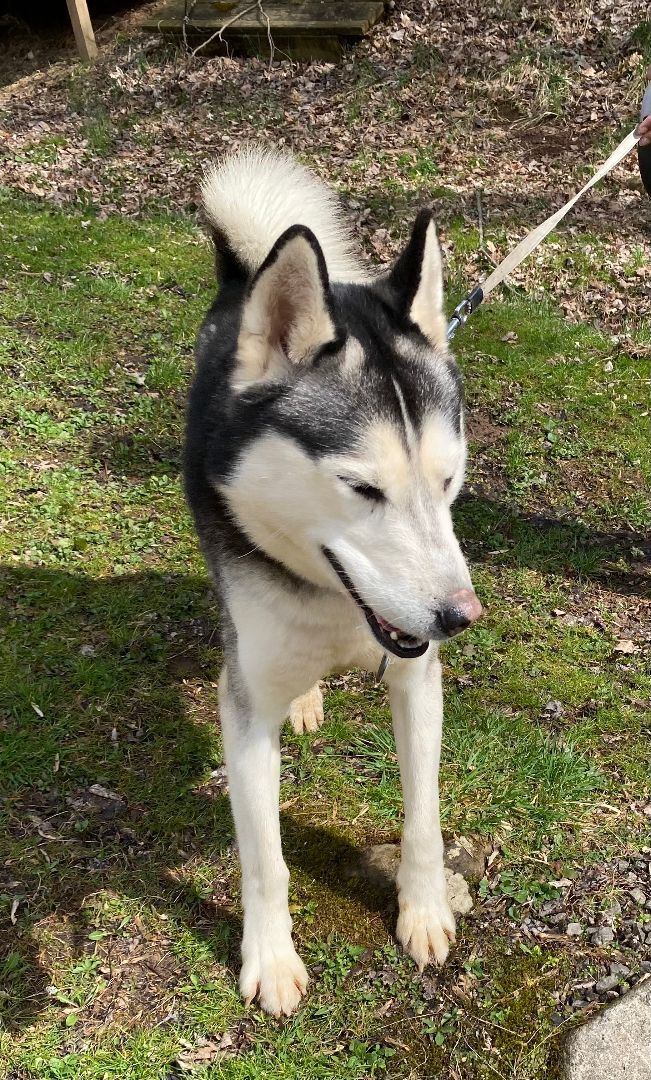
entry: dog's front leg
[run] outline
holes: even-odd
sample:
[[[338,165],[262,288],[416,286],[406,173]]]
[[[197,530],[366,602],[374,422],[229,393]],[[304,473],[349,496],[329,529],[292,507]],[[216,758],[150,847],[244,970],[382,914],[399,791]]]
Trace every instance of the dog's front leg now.
[[[405,815],[400,866],[397,880],[399,895],[398,939],[422,971],[431,958],[441,965],[445,960],[455,933],[455,921],[448,902],[443,861],[444,852],[439,817],[438,776],[441,741],[442,709],[441,667],[432,645],[424,658],[390,666],[388,676],[393,723],[401,776]]]
[[[234,693],[224,672],[220,685],[220,712],[231,803],[236,829],[242,873],[242,898],[244,913],[240,990],[247,1004],[257,996],[261,1007],[273,1015],[290,1014],[296,1009],[307,986],[308,978],[305,966],[295,951],[291,935],[291,919],[288,908],[288,871],[282,855],[278,810],[280,766],[279,730],[284,716],[247,703],[245,694]]]

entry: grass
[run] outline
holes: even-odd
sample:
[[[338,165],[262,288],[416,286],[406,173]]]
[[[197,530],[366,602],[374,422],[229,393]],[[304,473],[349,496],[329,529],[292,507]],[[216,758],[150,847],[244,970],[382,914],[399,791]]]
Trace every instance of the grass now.
[[[298,1016],[281,1025],[243,1006],[237,997],[238,873],[228,801],[219,784],[221,750],[215,716],[218,620],[179,484],[179,458],[194,331],[213,291],[210,251],[188,219],[110,220],[60,212],[5,192],[0,198],[3,267],[0,426],[0,608],[0,911],[7,927],[0,950],[0,1074],[22,1079],[169,1080],[184,1066],[212,1078],[507,1076],[535,1080],[558,1075],[554,995],[585,961],[560,942],[529,945],[515,931],[519,915],[558,891],[550,882],[612,855],[640,849],[644,819],[630,808],[649,796],[648,738],[639,719],[651,689],[640,631],[651,463],[641,415],[649,405],[645,363],[587,327],[567,326],[548,305],[513,296],[478,313],[457,341],[468,389],[472,441],[469,483],[456,515],[487,613],[483,624],[446,649],[446,726],[442,773],[442,805],[446,830],[492,837],[502,850],[436,989],[395,950],[393,901],[340,872],[361,845],[397,839],[402,811],[385,692],[356,678],[331,680],[325,725],[316,739],[285,734],[282,814],[298,946],[313,970],[312,993]],[[490,900],[503,895],[516,923],[491,922]],[[430,160],[413,159],[414,182],[430,175]],[[615,652],[619,638],[634,638],[637,654]],[[452,239],[472,245],[472,235],[458,222]],[[548,702],[559,701],[561,713],[550,718]]]

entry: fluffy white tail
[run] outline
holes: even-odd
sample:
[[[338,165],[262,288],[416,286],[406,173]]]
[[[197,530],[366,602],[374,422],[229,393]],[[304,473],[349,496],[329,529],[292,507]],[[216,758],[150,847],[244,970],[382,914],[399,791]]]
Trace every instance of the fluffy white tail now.
[[[285,230],[295,224],[305,225],[314,232],[322,248],[331,279],[335,281],[365,281],[370,276],[351,251],[351,239],[341,216],[336,197],[319,179],[290,156],[274,150],[252,144],[244,147],[209,169],[202,185],[202,197],[208,219],[225,238],[232,251],[250,272],[255,272],[264,260],[274,243]]]

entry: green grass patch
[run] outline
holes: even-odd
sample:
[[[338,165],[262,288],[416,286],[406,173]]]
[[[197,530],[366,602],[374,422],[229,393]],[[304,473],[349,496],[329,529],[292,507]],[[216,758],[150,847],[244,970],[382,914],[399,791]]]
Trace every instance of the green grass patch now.
[[[361,845],[397,839],[402,818],[398,774],[385,692],[361,681],[332,681],[318,738],[285,736],[282,779],[283,823],[297,941],[313,972],[311,994],[299,1015],[282,1025],[244,1007],[235,992],[239,934],[238,871],[229,806],[220,784],[221,747],[215,717],[219,622],[180,487],[179,462],[194,333],[213,292],[211,252],[191,221],[161,217],[137,222],[56,211],[6,192],[0,196],[0,236],[5,264],[0,295],[2,400],[0,404],[0,912],[7,928],[0,951],[0,1066],[12,1077],[165,1080],[179,1074],[178,1058],[228,1034],[231,1043],[206,1064],[201,1076],[227,1078],[493,1076],[495,1059],[484,1034],[489,1029],[503,1073],[533,1080],[555,1075],[552,989],[565,981],[571,962],[560,948],[522,950],[501,930],[485,941],[473,916],[461,922],[460,943],[434,994],[392,944],[393,901],[341,873]],[[481,626],[445,649],[446,721],[442,771],[442,810],[447,830],[497,837],[501,843],[502,894],[519,910],[553,893],[552,877],[639,843],[639,826],[627,808],[649,794],[648,754],[639,711],[651,693],[651,677],[628,609],[643,592],[651,464],[641,415],[648,406],[648,374],[643,361],[589,328],[566,325],[548,303],[531,303],[517,294],[478,313],[457,341],[468,390],[472,441],[468,488],[455,514],[488,613]],[[426,155],[403,162],[414,189],[430,183],[436,171]],[[460,221],[452,226],[455,243],[477,244]],[[621,638],[635,638],[635,655],[615,652]],[[451,991],[472,983],[465,1006]],[[361,94],[374,75],[361,72]]]

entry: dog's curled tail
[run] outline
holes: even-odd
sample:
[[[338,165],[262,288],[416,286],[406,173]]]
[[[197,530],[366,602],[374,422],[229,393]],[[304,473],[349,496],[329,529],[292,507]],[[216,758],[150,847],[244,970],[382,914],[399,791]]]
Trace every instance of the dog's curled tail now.
[[[275,242],[286,229],[297,224],[308,226],[316,236],[322,248],[331,279],[339,282],[368,280],[369,274],[351,252],[351,238],[342,219],[336,196],[312,173],[287,154],[255,144],[248,144],[208,169],[202,185],[203,204],[219,252],[231,254],[250,274],[256,272]]]

